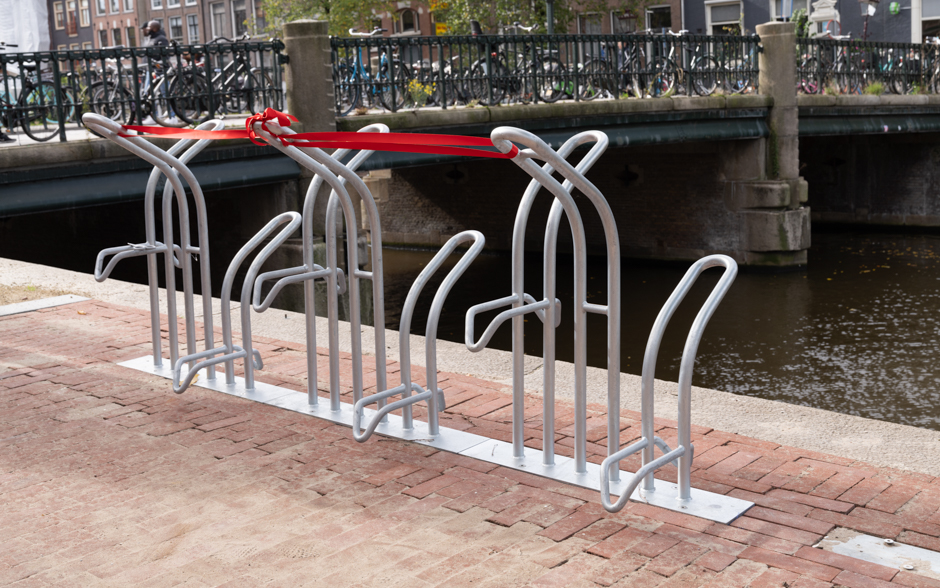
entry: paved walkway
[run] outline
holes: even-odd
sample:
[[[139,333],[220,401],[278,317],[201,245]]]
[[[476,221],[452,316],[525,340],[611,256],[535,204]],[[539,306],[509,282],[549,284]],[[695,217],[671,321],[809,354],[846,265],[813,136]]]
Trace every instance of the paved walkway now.
[[[348,429],[294,413],[197,388],[175,396],[168,381],[114,365],[150,352],[148,313],[94,300],[0,319],[0,564],[0,584],[22,586],[449,586],[782,587],[940,587],[939,581],[811,548],[836,525],[932,549],[940,549],[940,480],[927,475],[892,470],[696,426],[693,486],[754,501],[757,505],[729,526],[633,502],[615,516],[602,510],[596,493],[405,442],[379,438],[357,445]],[[449,403],[443,425],[509,440],[509,391],[485,381],[452,374],[440,375]],[[298,390],[304,389],[304,351],[298,344],[261,338],[257,343],[267,366],[257,379]],[[538,398],[527,402],[527,445],[538,447],[541,434]],[[559,454],[571,447],[571,410],[558,406]],[[603,406],[591,406],[589,429],[595,442],[605,438]],[[622,443],[637,437],[638,414],[624,411]],[[658,434],[669,441],[675,437],[674,423],[661,421]],[[590,444],[593,462],[605,453],[602,444]],[[344,384],[351,363],[344,356]]]

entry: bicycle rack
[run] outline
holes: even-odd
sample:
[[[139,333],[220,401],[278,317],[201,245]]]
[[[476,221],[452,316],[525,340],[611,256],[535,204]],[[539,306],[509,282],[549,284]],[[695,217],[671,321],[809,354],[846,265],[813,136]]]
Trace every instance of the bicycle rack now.
[[[586,312],[606,314],[608,326],[608,406],[616,407],[616,416],[608,416],[609,453],[617,452],[619,438],[620,373],[620,261],[619,238],[611,209],[603,196],[584,175],[604,152],[609,144],[606,135],[595,131],[582,132],[571,138],[556,152],[538,137],[524,130],[501,126],[492,132],[493,143],[503,152],[509,152],[514,141],[525,146],[512,161],[533,177],[518,207],[513,233],[512,254],[512,295],[472,307],[466,317],[466,345],[472,351],[482,351],[500,324],[512,318],[513,340],[513,406],[512,456],[506,460],[511,464],[525,460],[524,437],[524,380],[523,315],[533,311],[547,327],[543,327],[543,444],[541,465],[527,465],[556,473],[569,459],[558,464],[554,452],[555,330],[560,320],[560,303],[555,296],[557,273],[557,239],[562,216],[567,216],[572,230],[575,254],[574,334],[575,342],[575,452],[573,472],[563,474],[569,478],[581,478],[588,474],[586,454],[587,386],[587,345]],[[586,238],[580,214],[571,194],[574,187],[587,196],[599,214],[604,228],[608,260],[608,305],[587,303]],[[553,195],[554,199],[545,231],[543,297],[539,302],[524,292],[524,239],[527,222],[536,196],[543,186]],[[474,341],[474,324],[476,314],[512,304],[512,308],[502,312],[491,321],[478,341]],[[595,143],[575,167],[565,160],[577,147],[590,142]],[[562,184],[552,177],[553,171],[565,178]],[[546,162],[540,167],[535,160]]]
[[[235,385],[234,360],[244,358],[244,389],[249,392],[255,390],[254,369],[263,369],[263,363],[259,352],[253,348],[250,318],[251,311],[252,287],[263,263],[301,224],[301,215],[295,212],[285,212],[274,218],[244,245],[232,260],[225,275],[221,292],[221,318],[223,334],[223,346],[178,358],[173,367],[174,392],[180,393],[186,390],[199,371],[224,362],[225,366],[226,385]],[[255,248],[269,238],[281,224],[287,224],[262,250],[249,267],[242,286],[240,310],[243,347],[233,345],[231,318],[231,293],[237,270]],[[181,369],[186,362],[192,364],[184,380],[181,383]],[[249,350],[253,361],[249,361]]]
[[[189,355],[173,354],[175,329],[171,329],[172,371],[162,369],[156,352],[152,367],[146,357],[121,364],[171,378],[177,393],[194,383],[195,374],[225,362],[225,386],[210,378],[198,385],[351,426],[355,441],[365,442],[375,433],[413,441],[485,461],[601,491],[604,508],[619,512],[630,498],[727,524],[754,503],[691,488],[691,381],[697,347],[708,322],[736,276],[736,262],[723,255],[706,256],[693,265],[662,308],[649,338],[642,374],[641,439],[620,450],[620,413],[621,277],[619,237],[612,210],[601,192],[584,176],[609,146],[606,134],[594,130],[577,134],[556,151],[536,136],[519,128],[499,127],[490,134],[493,145],[505,154],[519,149],[511,160],[532,177],[518,206],[513,229],[511,295],[474,306],[466,314],[466,345],[472,353],[483,350],[502,323],[512,322],[512,444],[440,426],[439,413],[445,409],[444,393],[437,385],[437,327],[446,297],[485,245],[483,234],[469,229],[448,240],[412,284],[404,305],[399,329],[400,385],[387,386],[382,247],[371,248],[371,272],[359,269],[358,246],[347,246],[348,275],[339,266],[337,216],[342,209],[348,236],[358,235],[358,216],[349,193],[350,186],[360,194],[374,244],[382,243],[379,212],[368,188],[355,171],[374,151],[341,149],[330,155],[318,148],[292,145],[280,139],[295,133],[270,119],[253,125],[255,135],[316,174],[306,193],[302,212],[284,212],[273,219],[241,249],[228,267],[222,289],[222,347],[215,348],[209,333],[205,351],[194,351],[191,270],[187,254],[206,251],[190,245],[182,178],[191,186],[196,201],[201,243],[207,243],[201,191],[185,164],[203,144],[181,141],[165,152],[135,137],[119,137],[120,127],[107,119],[86,115],[94,129],[155,165],[148,188],[147,242],[103,250],[98,259],[95,278],[106,279],[119,259],[147,255],[151,280],[151,307],[158,312],[155,255],[164,253],[169,290],[177,263],[183,269]],[[262,367],[260,354],[252,348],[251,311],[264,312],[286,285],[304,283],[308,381],[306,398],[280,387],[254,382],[253,371]],[[678,446],[673,449],[655,435],[653,386],[656,358],[667,323],[699,275],[710,267],[726,269],[694,321],[684,348],[679,379]],[[555,455],[556,330],[560,324],[561,302],[556,296],[558,236],[562,219],[568,219],[574,245],[574,457]],[[601,465],[587,462],[587,313],[603,314],[607,323],[607,456]],[[524,315],[532,313],[543,323],[543,449],[524,449]],[[607,304],[587,302],[587,237],[573,190],[585,196],[602,220],[607,256]],[[541,300],[524,291],[524,236],[535,199],[544,187],[554,198],[544,230],[543,293]],[[411,324],[418,298],[429,281],[459,245],[470,247],[445,277],[433,299],[425,331],[426,387],[414,381],[411,368]],[[376,393],[364,397],[360,305],[360,280],[372,280],[375,324]],[[314,279],[326,281],[330,403],[320,405],[317,387],[317,351]],[[353,403],[342,403],[339,379],[339,294],[349,291]],[[302,232],[303,265],[261,273],[264,262],[299,227]],[[322,266],[314,263],[313,209],[323,183],[331,188],[326,210],[326,261]],[[241,346],[234,345],[230,309],[231,291],[237,269],[268,239],[249,267],[241,293]],[[162,172],[170,180],[164,192],[164,243],[156,242],[152,208],[156,182]],[[622,481],[619,462],[640,451],[642,467]],[[655,480],[654,471],[671,462],[679,468],[678,484]],[[473,334],[477,315],[509,306],[489,322],[478,340]],[[172,195],[180,206],[181,244],[172,243]],[[235,386],[234,361],[245,360],[244,387]],[[424,402],[428,410],[427,424],[414,420],[413,405]],[[575,165],[566,160],[581,146],[589,148]],[[377,123],[359,131],[385,134],[389,128]],[[154,350],[159,351],[159,319],[155,320]],[[270,281],[270,291],[262,298],[262,288]],[[102,269],[104,258],[115,257]]]
[[[641,440],[607,457],[601,465],[601,490],[603,507],[612,513],[622,509],[639,484],[643,482],[640,496],[650,501],[655,492],[654,470],[674,461],[678,468],[678,494],[676,499],[684,510],[693,514],[701,514],[701,506],[691,499],[690,473],[695,449],[691,442],[691,384],[697,348],[707,324],[736,277],[738,267],[732,258],[722,255],[711,255],[697,261],[686,273],[657,316],[647,343],[642,372],[641,413]],[[673,451],[654,432],[654,382],[656,361],[664,332],[673,314],[700,274],[711,267],[724,267],[725,271],[696,316],[688,335],[681,359],[678,389],[678,429],[677,448]],[[621,460],[642,450],[642,466],[619,491],[620,497],[615,503],[610,501],[610,472],[617,470]],[[660,448],[664,455],[654,459],[654,446]]]
[[[384,326],[384,297],[383,264],[381,247],[373,247],[371,254],[372,271],[359,270],[358,246],[347,246],[348,277],[337,265],[338,240],[342,237],[336,231],[337,212],[342,208],[347,235],[358,235],[357,215],[346,187],[347,182],[358,192],[363,202],[374,242],[381,243],[381,227],[377,208],[370,191],[355,171],[374,151],[364,150],[356,154],[347,165],[340,161],[350,153],[350,149],[339,149],[331,155],[317,148],[284,145],[276,136],[296,134],[291,129],[280,127],[275,121],[268,121],[267,126],[256,123],[255,130],[261,138],[316,174],[307,191],[303,207],[303,265],[260,275],[256,278],[254,305],[257,311],[268,307],[274,295],[287,284],[304,283],[308,379],[308,405],[317,406],[316,319],[313,279],[326,279],[327,285],[330,411],[341,412],[339,373],[339,295],[348,289],[349,295],[354,403],[363,397],[363,381],[360,300],[360,279],[372,280],[374,324],[380,327],[375,329],[376,385],[379,390],[386,390],[386,354]],[[331,187],[326,213],[326,268],[314,263],[313,238],[313,213],[317,195],[324,181]],[[278,279],[265,301],[260,300],[261,287],[264,281]],[[383,124],[372,124],[358,131],[388,133],[388,127]],[[384,405],[383,399],[378,402],[381,409]]]
[[[146,256],[148,261],[148,280],[150,295],[153,358],[154,368],[163,367],[160,334],[159,289],[157,275],[156,254],[164,253],[165,265],[170,362],[174,366],[179,358],[176,288],[176,267],[182,270],[187,348],[190,355],[196,354],[196,339],[192,255],[198,255],[203,306],[204,333],[206,349],[212,349],[214,344],[208,230],[205,202],[201,188],[186,164],[208,144],[210,140],[180,140],[166,152],[142,138],[123,135],[121,125],[101,115],[85,113],[82,122],[89,128],[154,166],[149,178],[145,193],[145,242],[109,248],[101,251],[96,260],[95,279],[100,282],[106,280],[119,260],[133,257]],[[153,209],[156,190],[161,175],[167,177],[162,200],[164,243],[156,241],[156,229]],[[190,231],[189,208],[185,190],[181,178],[190,187],[196,205],[198,246],[192,246]],[[180,246],[174,245],[172,204],[174,194],[177,202],[180,232]],[[220,130],[224,123],[214,119],[199,126],[199,130]],[[210,381],[215,379],[214,368],[210,366],[207,374]],[[102,269],[103,262],[109,256],[113,256],[109,263]]]
[[[397,409],[402,408],[402,428],[406,430],[413,429],[412,405],[425,400],[428,405],[428,433],[432,438],[440,435],[438,413],[446,408],[444,394],[437,386],[436,349],[438,324],[445,300],[453,286],[479,254],[485,243],[484,235],[476,231],[464,231],[450,238],[421,272],[411,287],[403,307],[399,331],[399,340],[401,385],[358,400],[354,406],[353,434],[356,441],[363,442],[369,439],[386,415]],[[420,293],[434,274],[459,245],[469,241],[474,242],[469,250],[446,276],[435,295],[429,312],[425,335],[427,386],[426,390],[411,380],[411,351],[410,346],[411,318]],[[380,408],[372,418],[363,433],[360,428],[364,407],[400,394],[402,399]],[[417,392],[416,396],[409,396],[412,391]]]

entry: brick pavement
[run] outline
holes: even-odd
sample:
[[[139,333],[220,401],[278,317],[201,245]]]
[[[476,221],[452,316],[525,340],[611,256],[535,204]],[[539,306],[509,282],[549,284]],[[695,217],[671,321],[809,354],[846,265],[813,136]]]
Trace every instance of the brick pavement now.
[[[150,352],[147,312],[90,301],[0,319],[0,538],[0,584],[20,586],[493,586],[784,587],[940,587],[937,581],[812,548],[832,527],[841,526],[931,549],[940,549],[940,480],[931,476],[889,469],[696,426],[693,486],[754,501],[757,505],[729,526],[634,502],[617,515],[604,512],[597,493],[421,446],[383,438],[355,444],[348,429],[288,411],[197,388],[175,396],[168,381],[114,365]],[[440,375],[449,402],[443,425],[508,441],[510,432],[508,390],[492,383],[455,374]],[[299,344],[259,338],[266,365],[258,380],[300,391],[304,389],[304,350]],[[604,453],[604,406],[590,406],[591,459],[597,463]],[[558,405],[558,452],[570,455],[572,426],[570,405]],[[541,440],[539,399],[527,397],[527,445],[538,448]],[[623,411],[623,444],[637,438],[639,414]],[[669,442],[675,438],[674,422],[660,420],[657,433]],[[349,382],[350,357],[343,355],[343,383]]]

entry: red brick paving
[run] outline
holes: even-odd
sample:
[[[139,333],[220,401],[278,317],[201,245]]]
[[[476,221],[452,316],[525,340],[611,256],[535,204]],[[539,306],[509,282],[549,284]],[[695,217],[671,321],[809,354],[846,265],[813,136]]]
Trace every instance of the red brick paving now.
[[[617,515],[602,511],[597,493],[425,447],[383,438],[355,444],[348,429],[298,414],[201,389],[174,395],[167,381],[114,365],[149,353],[149,324],[143,311],[90,301],[0,319],[0,538],[0,584],[28,586],[259,586],[637,586],[780,587],[940,587],[940,582],[811,548],[835,525],[940,550],[940,480],[922,474],[898,471],[696,426],[693,486],[754,501],[757,506],[729,526],[634,502]],[[439,379],[449,401],[442,425],[499,438],[509,435],[508,389],[468,376],[442,373]],[[300,391],[305,389],[302,345],[258,338],[267,365],[258,380]],[[526,445],[541,447],[541,418],[537,395],[527,398]],[[571,455],[571,407],[558,404],[558,453]],[[623,444],[636,437],[639,414],[623,411]],[[605,456],[602,433],[589,444],[590,458],[597,463]],[[675,437],[675,422],[660,420],[656,427],[661,438]],[[604,406],[590,406],[590,423],[604,424]],[[342,383],[348,394],[351,360],[343,353]],[[366,369],[374,373],[374,360],[365,357]]]

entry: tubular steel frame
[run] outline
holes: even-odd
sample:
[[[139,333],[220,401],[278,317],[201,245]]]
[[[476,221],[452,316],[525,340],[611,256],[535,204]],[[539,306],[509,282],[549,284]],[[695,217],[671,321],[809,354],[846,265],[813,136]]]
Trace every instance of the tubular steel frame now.
[[[616,513],[630,498],[728,523],[747,509],[752,503],[691,488],[691,381],[697,347],[707,324],[737,274],[736,262],[724,255],[706,256],[691,267],[663,307],[651,332],[643,365],[640,440],[620,450],[620,394],[621,298],[620,240],[614,216],[606,199],[585,175],[608,147],[607,135],[598,131],[579,132],[556,151],[531,132],[500,126],[490,134],[494,146],[505,154],[520,146],[512,161],[532,177],[517,210],[513,229],[511,295],[474,306],[466,314],[466,345],[471,352],[482,351],[503,322],[512,322],[512,444],[440,427],[438,415],[445,407],[444,392],[437,386],[437,326],[447,296],[485,245],[483,234],[467,230],[449,239],[414,281],[404,304],[399,330],[400,384],[387,386],[382,247],[371,247],[371,271],[360,270],[357,244],[346,244],[348,275],[338,265],[341,241],[336,218],[342,209],[347,235],[357,237],[360,214],[368,221],[373,243],[381,243],[381,226],[375,199],[355,171],[374,151],[341,149],[329,154],[318,148],[294,146],[280,139],[295,133],[271,120],[253,123],[255,135],[314,173],[301,212],[280,213],[242,247],[228,266],[222,288],[222,347],[213,346],[211,296],[203,294],[206,350],[196,352],[192,254],[199,255],[202,292],[209,293],[208,228],[202,191],[186,164],[209,140],[181,140],[165,152],[140,137],[123,136],[120,124],[90,113],[84,122],[99,133],[154,165],[145,197],[145,243],[103,249],[97,258],[95,278],[103,282],[122,258],[147,256],[153,333],[153,356],[121,364],[173,379],[174,392],[196,384],[352,426],[355,441],[366,442],[375,432],[417,442],[601,491],[604,508]],[[286,285],[304,283],[308,378],[307,397],[303,402],[288,390],[254,382],[254,370],[263,368],[260,354],[252,346],[251,311],[264,312]],[[659,347],[669,320],[700,274],[711,267],[724,267],[724,273],[696,317],[685,344],[679,373],[678,446],[673,451],[654,432],[654,373]],[[555,455],[556,330],[560,323],[561,301],[556,298],[558,235],[562,219],[568,219],[574,245],[574,458]],[[608,456],[600,466],[587,462],[587,313],[601,314],[607,318]],[[543,324],[543,449],[527,455],[524,445],[524,375],[523,321],[532,312]],[[575,190],[586,197],[602,221],[607,255],[607,302],[603,304],[587,302],[587,248],[584,224],[573,194]],[[524,291],[524,237],[535,199],[543,187],[554,198],[544,231],[543,296],[540,300]],[[470,246],[446,276],[434,295],[425,332],[427,379],[424,387],[414,381],[411,370],[411,324],[417,300],[433,275],[460,246]],[[156,254],[164,254],[169,318],[175,316],[176,269],[182,270],[188,354],[179,356],[176,321],[169,320],[170,370],[162,362]],[[376,393],[364,397],[360,304],[360,280],[372,281],[375,325]],[[314,279],[326,281],[329,366],[329,406],[320,405],[317,387],[317,351]],[[352,359],[353,404],[342,403],[339,376],[339,295],[349,292]],[[303,264],[261,273],[261,267],[284,241],[298,229],[302,230]],[[326,209],[326,263],[321,266],[314,262],[313,209],[324,182],[331,189]],[[230,303],[237,270],[263,242],[264,246],[251,262],[241,289],[241,347],[233,344]],[[153,207],[159,176],[168,178],[162,200],[164,242],[157,241]],[[659,481],[659,488],[675,486],[675,497],[657,488],[654,471],[670,463],[679,467],[678,484]],[[191,244],[185,180],[196,204],[199,247]],[[621,482],[619,462],[640,451],[642,468]],[[476,315],[509,306],[489,322],[479,339],[474,338]],[[175,195],[178,203],[181,245],[173,244],[172,203]],[[414,420],[413,405],[427,403],[427,425]],[[225,384],[215,381],[213,366],[225,363]],[[364,133],[387,133],[386,125],[376,124],[360,130]],[[363,213],[357,211],[349,192],[350,187],[361,196]],[[576,149],[587,146],[587,152],[574,164],[567,161]],[[244,361],[244,379],[234,376],[234,360]],[[202,124],[203,131],[222,127],[217,120]],[[200,370],[208,374],[205,383],[195,381]],[[263,286],[270,281],[271,289],[262,299]]]

